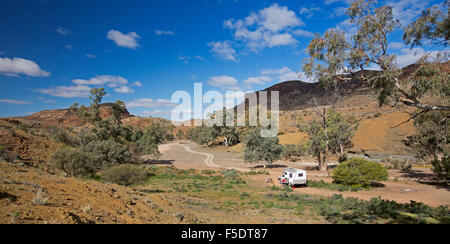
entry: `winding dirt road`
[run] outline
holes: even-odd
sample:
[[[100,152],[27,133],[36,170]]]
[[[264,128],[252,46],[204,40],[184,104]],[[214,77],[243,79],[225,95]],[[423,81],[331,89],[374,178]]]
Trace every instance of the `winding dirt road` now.
[[[246,163],[240,159],[231,159],[228,157],[222,155],[218,161],[221,161],[222,166],[218,164],[214,161],[216,157],[213,153],[203,152],[192,149],[192,147],[199,147],[196,145],[191,143],[187,144],[177,143],[169,143],[167,144],[160,145],[159,149],[163,156],[162,160],[172,161],[175,166],[182,168],[190,167],[191,168],[201,169],[205,168],[222,169],[234,169],[239,171],[246,172],[251,170],[247,168],[237,167],[233,167],[233,165],[227,164],[231,161],[238,164],[243,165]],[[184,151],[188,153],[187,155],[179,152],[181,146],[184,150]],[[199,162],[204,162],[200,165]]]
[[[194,151],[189,146],[182,144],[181,144],[185,149],[185,151],[191,153],[198,154],[208,157],[205,160],[205,164],[210,167],[213,167],[220,168],[222,167],[218,165],[213,162],[214,158],[214,155],[210,153],[206,153]]]

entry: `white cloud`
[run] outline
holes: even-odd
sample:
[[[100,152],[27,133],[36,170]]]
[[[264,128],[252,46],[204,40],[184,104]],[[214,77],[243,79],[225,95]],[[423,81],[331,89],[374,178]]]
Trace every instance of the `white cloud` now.
[[[318,7],[312,7],[310,8],[302,7],[299,12],[300,14],[304,15],[308,18],[312,17],[314,14],[314,12],[322,11],[322,9]]]
[[[421,47],[411,49],[407,47],[405,47],[400,49],[398,56],[397,54],[396,62],[398,66],[402,68],[408,65],[416,63],[416,62],[426,54],[428,54],[432,57],[434,57],[437,55],[437,51],[426,52],[423,48],[419,48]]]
[[[404,27],[413,21],[417,17],[421,15],[422,11],[426,10],[430,5],[430,1],[416,0],[401,0],[391,1],[383,0],[385,1],[380,1],[380,5],[387,5],[392,7],[392,11],[395,18],[399,19],[400,22]],[[346,7],[340,7],[333,9],[332,13],[331,13],[330,17],[337,17],[345,15],[346,10],[351,4],[354,0],[326,0],[325,3],[326,5],[334,3],[341,3]]]
[[[287,67],[282,67],[284,68],[276,69],[271,69],[263,70],[261,73],[261,74],[266,75],[279,75],[284,74],[288,72],[291,72],[291,69]]]
[[[390,44],[389,42],[389,47],[393,49],[400,49],[406,47],[404,43],[400,42],[391,42]]]
[[[135,91],[133,90],[127,86],[121,86],[119,87],[114,89],[115,92],[119,93],[123,93],[127,94],[132,93]]]
[[[217,77],[212,77],[208,80],[208,84],[214,87],[232,88],[237,86],[238,81],[233,77],[229,76],[215,76]]]
[[[202,61],[204,61],[207,60],[203,57],[199,55],[197,55],[192,58],[197,59]]]
[[[186,56],[178,56],[178,60],[182,61],[187,64],[191,58],[192,57]]]
[[[91,88],[87,86],[83,86],[77,85],[79,86],[60,86],[53,88],[46,89],[42,89],[38,90],[40,92],[44,94],[48,94],[52,96],[59,97],[67,98],[84,97],[89,97]]]
[[[72,32],[63,27],[59,26],[56,28],[57,33],[61,34],[62,35],[67,35],[72,33]]]
[[[107,39],[113,40],[118,46],[126,48],[135,49],[140,46],[137,41],[140,37],[139,35],[134,32],[131,32],[127,34],[124,34],[119,31],[114,30],[110,30],[107,35]]]
[[[315,34],[312,32],[300,29],[298,29],[294,31],[293,34],[304,37],[308,37],[313,38]]]
[[[155,33],[156,35],[161,36],[170,36],[177,35],[174,32],[165,30],[156,30]]]
[[[94,77],[88,80],[82,79],[75,79],[71,81],[76,86],[60,86],[53,88],[45,89],[41,89],[37,91],[39,92],[58,97],[72,98],[77,97],[89,97],[91,88],[91,86],[107,86],[114,89],[115,92],[120,93],[133,93],[134,91],[128,85],[128,80],[120,76],[106,75],[102,75]],[[135,81],[131,86],[137,86],[139,87],[143,85],[139,81]]]
[[[277,32],[282,31],[289,27],[303,26],[304,22],[296,16],[295,12],[291,11],[286,7],[281,7],[277,5],[279,4],[275,4],[270,7],[264,9],[259,12],[259,20],[263,27],[268,30],[273,32]]]
[[[71,45],[65,45],[65,48],[68,50],[72,50],[73,48],[73,46]]]
[[[356,34],[358,30],[357,26],[349,21],[351,20],[349,19],[347,19],[337,24],[336,29],[336,30],[343,31],[347,40],[347,41],[351,41],[352,35]]]
[[[343,3],[349,5],[354,1],[356,0],[325,0],[324,4],[327,5],[329,5],[335,3]]]
[[[0,74],[6,75],[9,76],[16,76],[21,74],[33,77],[46,77],[50,76],[50,72],[45,71],[40,69],[39,65],[38,65],[33,61],[15,57],[15,58],[11,59],[7,58],[0,58]]]
[[[128,80],[120,76],[105,75],[101,75],[95,77],[88,80],[78,79],[71,81],[75,84],[80,85],[101,85],[108,84],[109,87],[115,87],[122,86],[128,84]]]
[[[429,5],[429,1],[417,0],[401,0],[397,1],[387,1],[385,4],[392,6],[392,9],[394,17],[398,19],[403,26],[405,26],[412,22],[415,18],[421,15],[422,11],[426,10],[426,9]]]
[[[153,111],[144,111],[140,114],[146,116],[166,116],[170,115],[172,111],[170,110],[166,111],[162,110],[155,110]]]
[[[86,54],[86,57],[89,58],[96,58],[96,56],[91,54]]]
[[[180,55],[178,56],[178,60],[182,61],[187,64],[188,63],[193,59],[202,60],[200,61],[205,61],[206,59],[201,56],[198,55],[193,57],[189,56],[186,56]]]
[[[127,105],[128,108],[132,108],[141,107],[154,109],[155,108],[173,108],[177,106],[178,105],[173,103],[169,100],[163,99],[154,100],[150,98],[142,98],[144,99],[140,99],[128,102]]]
[[[137,81],[133,83],[132,86],[138,87],[142,87],[144,85],[139,81]]]
[[[281,75],[278,77],[280,81],[280,82],[294,80],[299,80],[299,73],[291,71],[291,72],[286,73]]]
[[[231,42],[227,41],[223,41],[225,42],[211,42],[207,45],[210,46],[212,48],[211,51],[214,55],[225,60],[237,61],[236,55],[236,51],[233,48]]]
[[[2,103],[17,104],[30,104],[30,102],[24,101],[15,100],[5,99],[0,99],[1,104]]]
[[[224,22],[224,27],[234,31],[234,39],[237,41],[242,41],[248,49],[254,52],[257,52],[267,47],[273,47],[291,45],[298,42],[293,38],[291,33],[293,28],[303,26],[305,25],[301,19],[297,17],[295,12],[290,10],[286,7],[275,4],[271,6],[263,9],[256,13],[251,13],[248,17],[239,20],[231,19]]]
[[[244,80],[244,83],[248,85],[262,85],[266,83],[268,83],[272,81],[272,78],[268,76],[259,76],[255,77],[249,77],[248,79]]]
[[[314,80],[310,78],[306,78],[308,77],[303,73],[305,72],[295,72],[290,69],[291,68],[285,67],[283,67],[279,69],[270,69],[264,70],[260,73],[262,74],[271,76],[275,78],[280,82],[283,82],[293,80],[300,80],[304,82],[310,83],[314,82]]]
[[[293,38],[291,34],[285,33],[283,34],[278,34],[270,36],[267,40],[267,44],[269,47],[273,47],[280,46],[296,44],[297,42],[297,40]]]
[[[336,7],[338,8],[334,8],[329,17],[333,18],[334,17],[340,17],[346,15],[346,10],[347,12],[348,7]]]

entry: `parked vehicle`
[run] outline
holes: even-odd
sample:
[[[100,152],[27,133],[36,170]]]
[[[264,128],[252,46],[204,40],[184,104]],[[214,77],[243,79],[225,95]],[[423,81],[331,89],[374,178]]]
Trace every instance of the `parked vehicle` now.
[[[294,186],[301,185],[307,186],[307,175],[306,171],[298,169],[293,168],[289,168],[285,170],[284,169],[283,175],[278,178],[280,184],[288,185],[292,187]]]

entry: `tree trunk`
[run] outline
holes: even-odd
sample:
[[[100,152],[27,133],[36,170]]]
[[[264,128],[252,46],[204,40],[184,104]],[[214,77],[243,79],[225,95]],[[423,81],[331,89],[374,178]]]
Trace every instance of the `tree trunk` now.
[[[326,156],[323,156],[322,159],[322,161],[320,165],[320,171],[327,171],[328,169],[326,161]]]
[[[320,171],[327,171],[327,169],[326,156],[319,154],[318,157],[318,166]]]

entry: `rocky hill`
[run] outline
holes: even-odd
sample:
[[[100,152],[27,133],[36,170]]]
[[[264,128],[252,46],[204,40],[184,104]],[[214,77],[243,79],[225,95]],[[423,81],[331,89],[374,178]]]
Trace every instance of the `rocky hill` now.
[[[87,125],[86,122],[79,118],[76,113],[67,108],[67,109],[48,110],[44,110],[34,114],[22,118],[29,120],[38,121],[50,125],[55,126],[78,127]],[[112,114],[112,109],[113,103],[105,103],[100,105],[100,114],[102,118],[109,118]],[[122,115],[122,119],[130,118],[135,116],[130,114],[126,109]]]

